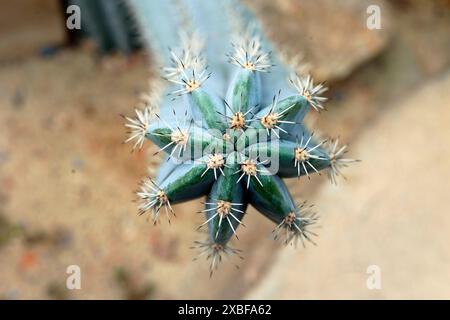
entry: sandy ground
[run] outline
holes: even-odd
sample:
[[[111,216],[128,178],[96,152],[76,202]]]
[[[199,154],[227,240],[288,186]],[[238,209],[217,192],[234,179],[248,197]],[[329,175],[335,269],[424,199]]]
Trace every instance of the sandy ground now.
[[[352,181],[337,188],[326,184],[316,196],[323,216],[318,249],[310,247],[298,254],[288,248],[280,253],[273,267],[262,283],[247,296],[254,299],[307,299],[318,297],[328,299],[351,298],[365,299],[369,298],[386,299],[448,299],[450,287],[450,253],[448,249],[450,224],[448,191],[450,187],[450,162],[449,158],[450,130],[447,123],[450,119],[450,94],[447,90],[450,86],[450,73],[419,89],[401,104],[378,118],[361,136],[353,147],[353,152],[364,160],[348,176]],[[380,269],[380,289],[374,289],[366,284],[373,276],[372,266]],[[389,135],[380,134],[389,131]],[[423,109],[428,105],[430,109]]]
[[[238,270],[225,263],[213,278],[209,280],[206,262],[191,262],[195,252],[188,248],[203,235],[193,231],[202,219],[196,212],[202,205],[193,202],[177,206],[177,217],[170,226],[166,222],[155,227],[144,217],[137,217],[133,191],[154,161],[149,155],[151,146],[140,152],[130,153],[130,146],[121,144],[125,136],[121,114],[131,115],[140,93],[146,90],[149,70],[145,56],[98,58],[90,48],[64,49],[48,54],[48,46],[62,42],[55,3],[49,0],[36,7],[29,5],[37,1],[17,1],[18,5],[0,11],[0,126],[2,130],[0,137],[0,297],[16,299],[35,298],[148,298],[309,298],[352,297],[449,297],[446,272],[448,259],[445,247],[448,205],[443,201],[448,163],[443,150],[449,133],[445,126],[449,98],[442,94],[448,86],[449,46],[450,15],[444,0],[434,6],[404,2],[403,7],[392,7],[389,33],[375,36],[364,31],[356,35],[362,43],[375,43],[368,52],[338,55],[338,61],[346,55],[345,70],[321,69],[331,80],[329,112],[309,115],[307,121],[320,132],[329,134],[351,143],[351,155],[364,161],[347,172],[350,179],[331,189],[323,176],[299,184],[296,180],[288,182],[294,193],[315,203],[323,218],[324,229],[320,231],[319,246],[293,251],[272,240],[270,235],[273,225],[251,209],[246,219],[248,227],[233,244],[244,250],[246,258]],[[383,277],[383,291],[368,291],[365,285],[367,264],[380,264]],[[65,286],[67,265],[78,264],[82,271],[82,290],[68,291]],[[316,63],[339,49],[340,45],[323,47],[323,54],[316,58],[317,42],[309,43],[301,38],[310,59]],[[284,16],[290,29],[295,22],[288,14],[299,9],[283,0],[279,14]],[[415,289],[408,285],[413,277],[418,279]],[[18,17],[30,16],[16,24]]]

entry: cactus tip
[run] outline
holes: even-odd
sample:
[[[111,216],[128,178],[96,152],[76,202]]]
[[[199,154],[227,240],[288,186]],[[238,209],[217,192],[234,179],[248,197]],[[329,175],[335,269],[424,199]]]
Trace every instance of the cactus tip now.
[[[292,85],[297,91],[299,95],[304,97],[315,110],[319,112],[325,109],[323,103],[329,99],[320,95],[325,92],[329,89],[322,83],[314,85],[314,81],[310,74],[305,77],[301,77],[297,75],[290,78],[289,81]]]
[[[170,203],[169,199],[165,191],[161,188],[150,178],[146,179],[148,180],[143,181],[139,189],[136,193],[140,201],[141,201],[138,207],[139,211],[139,216],[147,212],[151,211],[153,218],[154,225],[159,220],[160,210],[163,206],[169,222],[170,222],[170,214],[175,215]]]
[[[217,270],[219,265],[222,260],[222,256],[225,255],[225,257],[229,258],[233,256],[238,256],[242,261],[243,257],[241,255],[241,250],[233,248],[229,246],[224,244],[220,244],[213,241],[208,240],[203,242],[201,241],[195,241],[192,247],[194,249],[199,249],[199,254],[193,260],[198,260],[201,256],[206,256],[206,260],[211,260],[209,269],[210,273],[210,277],[212,277],[213,273]],[[234,265],[238,268],[236,264]]]
[[[327,174],[330,181],[335,185],[337,185],[337,177],[340,176],[346,180],[346,178],[343,174],[341,170],[345,167],[352,163],[358,162],[361,160],[347,158],[343,158],[344,154],[347,153],[347,145],[344,145],[339,148],[339,138],[335,139],[330,139],[328,142],[328,149],[330,165]]]
[[[135,108],[136,118],[124,117],[127,122],[124,126],[129,129],[129,134],[128,138],[123,143],[127,143],[134,140],[135,142],[131,150],[137,149],[135,148],[142,149],[145,139],[146,134],[151,121],[151,111],[149,107],[147,107],[142,110],[136,109]]]
[[[290,244],[297,247],[299,239],[305,248],[305,240],[315,245],[316,244],[312,237],[318,235],[311,230],[313,226],[317,227],[316,224],[319,218],[316,212],[312,210],[313,205],[307,205],[306,201],[296,206],[296,210],[289,212],[281,222],[277,225],[273,231],[275,240],[284,235],[284,244],[286,245]]]

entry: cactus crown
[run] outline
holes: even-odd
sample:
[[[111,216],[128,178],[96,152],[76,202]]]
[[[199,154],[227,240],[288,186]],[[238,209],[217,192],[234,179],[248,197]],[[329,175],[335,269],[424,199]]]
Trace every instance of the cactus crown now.
[[[312,231],[318,218],[311,205],[296,203],[281,178],[308,176],[326,169],[331,181],[335,183],[343,167],[355,160],[343,158],[347,146],[339,147],[337,141],[317,141],[301,123],[305,114],[312,108],[317,111],[323,110],[326,98],[321,95],[328,89],[322,84],[315,84],[311,76],[292,75],[289,81],[296,94],[284,97],[280,91],[275,91],[271,103],[264,105],[262,80],[274,66],[271,61],[271,54],[265,50],[261,40],[256,34],[244,36],[233,44],[228,59],[232,73],[224,99],[208,87],[208,82],[214,79],[207,66],[198,44],[186,41],[182,47],[170,51],[171,65],[163,68],[164,77],[172,86],[170,93],[174,99],[181,98],[187,111],[183,114],[174,109],[167,115],[161,115],[149,108],[136,112],[136,118],[127,118],[130,134],[127,142],[134,141],[133,148],[141,148],[145,140],[150,140],[166,153],[167,157],[156,180],[150,178],[144,181],[137,194],[140,200],[139,209],[141,213],[150,212],[155,225],[160,218],[160,212],[164,211],[169,221],[173,213],[172,204],[206,196],[203,213],[206,221],[199,227],[207,227],[208,233],[206,241],[196,243],[196,248],[211,261],[210,269],[212,273],[224,255],[240,254],[239,250],[231,248],[228,244],[233,236],[238,237],[238,227],[245,226],[242,222],[249,204],[275,223],[274,239],[283,237],[286,244],[308,241],[314,243],[313,238],[316,234]],[[272,83],[271,88],[278,84]]]

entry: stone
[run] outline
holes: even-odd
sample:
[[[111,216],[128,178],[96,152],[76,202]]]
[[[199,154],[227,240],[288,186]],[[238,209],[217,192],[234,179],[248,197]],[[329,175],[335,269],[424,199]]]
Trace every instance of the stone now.
[[[346,78],[357,67],[379,54],[387,45],[391,29],[390,7],[383,1],[361,0],[340,1],[330,0],[301,1],[289,0],[275,1],[263,0],[261,1],[247,1],[248,5],[257,13],[264,23],[265,29],[271,39],[281,48],[286,49],[288,56],[303,53],[306,61],[311,65],[311,71],[316,78],[322,81],[331,81]],[[366,9],[371,5],[376,5],[380,7],[381,17],[381,30],[370,30],[367,26],[367,20],[370,16]]]

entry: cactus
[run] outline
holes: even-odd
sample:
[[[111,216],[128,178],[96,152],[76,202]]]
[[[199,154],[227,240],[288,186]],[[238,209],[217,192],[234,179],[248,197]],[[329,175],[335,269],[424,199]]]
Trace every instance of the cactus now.
[[[325,170],[332,182],[336,183],[342,168],[356,160],[344,158],[346,146],[340,147],[337,140],[320,140],[308,131],[301,122],[310,109],[321,112],[327,99],[323,95],[327,89],[322,83],[316,84],[310,75],[301,76],[291,71],[289,80],[285,77],[290,69],[284,65],[276,66],[280,59],[269,51],[271,46],[252,19],[240,11],[229,20],[235,23],[240,15],[240,34],[235,36],[227,55],[225,51],[220,57],[203,48],[205,42],[200,41],[197,33],[186,33],[180,37],[181,46],[172,48],[161,60],[170,63],[161,70],[168,85],[168,95],[159,108],[151,98],[143,110],[136,110],[136,118],[126,117],[129,136],[125,142],[133,142],[133,149],[140,149],[148,139],[160,149],[154,154],[165,153],[166,157],[157,177],[147,177],[137,192],[140,214],[149,213],[155,225],[164,215],[169,222],[176,213],[171,205],[185,201],[205,197],[203,213],[205,220],[198,228],[207,228],[207,240],[196,242],[194,247],[200,250],[200,256],[205,256],[211,260],[210,268],[211,274],[217,267],[223,256],[241,255],[241,251],[230,246],[229,242],[234,237],[238,237],[249,204],[276,224],[273,233],[275,239],[282,238],[285,244],[313,243],[318,217],[312,207],[305,202],[298,203],[294,200],[282,178],[298,178],[300,183],[311,176]],[[144,27],[149,17],[143,15],[154,11],[140,8],[146,4],[138,0],[130,2],[137,18]],[[212,48],[224,48],[222,41],[230,37],[213,40]],[[158,43],[148,45],[157,51],[165,40],[160,38]],[[217,74],[207,67],[211,59],[215,59],[211,65],[219,69]],[[228,63],[222,63],[222,57],[227,57]],[[157,6],[159,2],[152,2],[151,6]],[[185,0],[189,4],[195,1]],[[199,5],[200,9],[208,7]]]
[[[69,40],[76,43],[81,38],[86,36],[91,38],[97,46],[101,54],[106,54],[115,51],[119,51],[125,54],[129,54],[136,49],[141,48],[138,35],[128,9],[122,0],[62,0],[64,12],[67,6],[72,5],[76,5],[80,7],[81,15],[81,21],[82,25],[81,30],[69,30]]]

